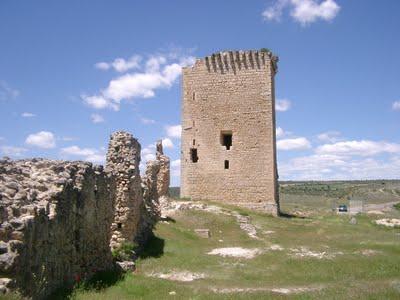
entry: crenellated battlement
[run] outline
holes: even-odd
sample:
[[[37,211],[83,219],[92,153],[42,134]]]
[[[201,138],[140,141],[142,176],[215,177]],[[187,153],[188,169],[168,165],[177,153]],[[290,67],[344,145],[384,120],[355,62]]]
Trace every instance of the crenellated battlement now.
[[[200,67],[204,64],[209,72],[218,72],[223,73],[232,72],[236,73],[238,71],[245,69],[261,69],[265,68],[266,64],[271,63],[274,73],[278,72],[277,71],[277,63],[279,58],[267,50],[241,50],[237,51],[223,51],[214,53],[201,59],[197,59],[196,62],[192,68]]]

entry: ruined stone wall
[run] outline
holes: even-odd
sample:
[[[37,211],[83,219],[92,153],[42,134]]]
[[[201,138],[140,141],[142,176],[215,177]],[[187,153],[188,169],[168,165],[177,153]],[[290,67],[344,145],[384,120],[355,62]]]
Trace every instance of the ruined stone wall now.
[[[6,289],[18,287],[23,294],[39,298],[49,294],[58,287],[84,279],[97,271],[112,268],[112,258],[109,245],[110,237],[110,227],[113,216],[113,205],[105,173],[101,167],[93,167],[91,163],[77,162],[67,162],[38,159],[14,161],[3,158],[0,162],[0,281],[0,289],[3,293]]]
[[[181,197],[190,197],[195,200],[202,199],[227,202],[254,208],[264,209],[275,215],[279,212],[275,139],[275,107],[274,80],[277,58],[267,51],[228,51],[214,54],[203,59],[197,60],[194,66],[183,68],[181,168]],[[232,145],[229,150],[223,144],[223,134],[232,136]]]
[[[126,132],[120,131],[112,134],[110,139],[106,163],[106,171],[110,176],[112,193],[114,200],[115,211],[114,220],[111,226],[112,235],[110,244],[113,249],[118,247],[125,243],[132,243],[137,235],[141,211],[142,211],[143,201],[140,172],[139,168],[141,147],[138,141],[130,134]]]
[[[162,141],[158,141],[156,145],[156,159],[148,161],[146,165],[146,170],[142,180],[144,207],[143,213],[141,215],[140,227],[139,234],[137,238],[138,242],[145,243],[152,233],[152,231],[156,223],[161,217],[163,208],[168,205],[168,193],[170,181],[170,160],[163,152]]]
[[[160,166],[159,171],[157,175],[157,191],[159,199],[160,202],[162,206],[167,204],[169,194],[170,178],[170,158],[165,155],[164,155],[162,142],[161,140],[157,142],[156,151],[156,159],[159,163]]]

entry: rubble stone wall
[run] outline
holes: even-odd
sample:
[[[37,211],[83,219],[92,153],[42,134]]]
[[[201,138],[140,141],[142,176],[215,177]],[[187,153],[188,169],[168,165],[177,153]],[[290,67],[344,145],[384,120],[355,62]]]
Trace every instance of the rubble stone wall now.
[[[138,232],[138,228],[143,204],[143,193],[141,185],[140,168],[139,170],[141,145],[130,133],[120,131],[112,134],[110,139],[106,163],[106,171],[109,175],[111,180],[111,189],[114,200],[115,214],[111,227],[112,235],[110,244],[113,249],[120,247],[124,243],[133,243]]]
[[[0,289],[3,293],[6,289],[18,287],[23,294],[36,298],[44,297],[62,285],[82,280],[97,271],[112,268],[112,259],[109,243],[111,237],[110,228],[113,217],[113,205],[106,175],[101,167],[93,167],[91,163],[54,161],[39,159],[12,161],[8,159],[1,159],[0,164],[0,275]]]

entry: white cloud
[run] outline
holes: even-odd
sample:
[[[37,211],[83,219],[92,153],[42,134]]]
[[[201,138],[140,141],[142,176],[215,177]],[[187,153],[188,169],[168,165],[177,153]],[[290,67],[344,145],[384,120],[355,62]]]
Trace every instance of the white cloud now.
[[[0,146],[0,151],[2,154],[2,155],[14,157],[19,157],[23,155],[23,154],[29,150],[26,149],[21,147],[7,146]]]
[[[164,138],[163,140],[162,138],[162,143],[164,148],[174,148],[174,145],[170,138]]]
[[[272,21],[280,21],[284,8],[289,4],[289,1],[287,0],[277,0],[276,2],[265,10],[263,11],[262,15],[265,20]]]
[[[95,124],[104,122],[104,118],[101,115],[97,114],[91,114],[91,119],[94,124],[95,122]]]
[[[266,9],[262,14],[264,19],[270,21],[279,21],[284,11],[287,7],[290,11],[290,14],[293,19],[303,25],[307,25],[320,19],[320,20],[331,21],[336,17],[340,10],[340,6],[333,0],[325,0],[321,1],[317,0],[277,0],[274,4]]]
[[[392,108],[394,110],[400,110],[400,101],[395,101],[394,103],[393,101]]]
[[[54,148],[56,145],[54,134],[51,132],[46,131],[42,131],[34,134],[31,134],[26,138],[25,143],[29,145],[38,147],[39,148],[47,149]]]
[[[291,101],[287,99],[277,99],[275,107],[276,111],[281,111],[283,112],[289,110],[291,107]]]
[[[96,109],[101,109],[110,108],[116,111],[120,110],[119,109],[119,104],[114,103],[111,101],[110,101],[102,96],[96,96],[98,95],[92,96],[88,96],[84,94],[80,96],[83,99],[84,103]]]
[[[150,160],[155,160],[156,156],[155,155],[155,146],[156,145],[152,144],[142,149],[141,154],[141,156],[144,162],[146,162]]]
[[[277,149],[280,150],[302,150],[309,149],[311,148],[311,144],[307,139],[303,137],[300,137],[298,138],[284,139],[277,141]]]
[[[111,80],[106,88],[101,90],[98,94],[93,96],[82,95],[81,97],[86,104],[97,109],[111,108],[118,111],[121,101],[124,100],[139,98],[150,98],[155,96],[155,91],[158,89],[168,89],[176,82],[182,71],[182,67],[193,61],[195,59],[191,57],[186,57],[176,58],[177,62],[169,61],[167,57],[162,55],[155,56],[151,56],[144,64],[144,71],[142,72],[128,73]],[[98,66],[106,67],[104,63]]]
[[[140,120],[142,123],[147,125],[151,124],[155,124],[156,122],[155,120],[142,117],[141,119],[140,117]]]
[[[85,161],[87,161],[95,163],[104,163],[105,161],[105,154],[100,152],[101,151],[91,148],[81,148],[78,146],[74,145],[69,147],[63,148],[61,150],[60,155],[70,157],[68,156],[77,157]]]
[[[276,130],[276,137],[279,138],[283,137],[285,134],[284,130],[280,127],[277,127]]]
[[[347,155],[371,156],[382,153],[393,153],[400,154],[400,144],[391,143],[385,142],[378,142],[366,140],[362,140],[358,141],[354,140],[355,141],[347,141],[339,142],[332,144],[327,144],[317,147],[316,153],[321,154]]]
[[[116,71],[119,72],[125,72],[131,69],[136,69],[140,67],[141,56],[137,55],[133,56],[127,60],[120,58],[115,59],[114,61],[110,63],[104,62],[100,62],[95,64],[95,68],[102,70],[108,70],[112,68]]]
[[[287,180],[343,180],[366,179],[379,179],[383,178],[392,179],[400,178],[400,174],[398,171],[400,168],[400,157],[393,156],[387,160],[381,160],[370,158],[362,158],[347,156],[343,156],[319,154],[314,154],[309,156],[299,157],[278,164],[279,172],[281,178]]]
[[[181,133],[182,129],[181,125],[174,125],[170,126],[166,126],[165,129],[168,137],[175,138],[179,138],[181,137]]]
[[[327,142],[334,143],[338,141],[339,141],[340,137],[340,132],[336,131],[330,131],[322,133],[317,136],[319,140],[324,141],[322,142]]]
[[[36,115],[32,113],[28,112],[25,112],[21,114],[21,117],[28,118],[36,117]]]
[[[17,98],[20,94],[20,93],[18,90],[11,87],[9,85],[7,82],[0,80],[0,100],[6,100],[13,99]]]

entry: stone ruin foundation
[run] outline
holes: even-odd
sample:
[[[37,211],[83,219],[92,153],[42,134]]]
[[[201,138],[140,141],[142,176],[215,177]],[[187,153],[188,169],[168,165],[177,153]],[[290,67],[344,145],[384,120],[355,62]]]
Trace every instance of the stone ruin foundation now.
[[[169,158],[163,154],[161,142],[157,144],[156,160],[148,162],[146,172],[142,180],[139,169],[141,144],[130,134],[125,132],[117,132],[111,135],[107,157],[106,170],[101,166],[94,166],[90,163],[37,159],[13,161],[7,158],[0,160],[0,294],[17,289],[25,296],[37,299],[44,298],[60,287],[88,278],[96,272],[114,268],[115,264],[110,250],[120,247],[124,242],[137,242],[141,247],[152,234],[152,229],[161,216],[160,197],[166,201],[169,185]]]

